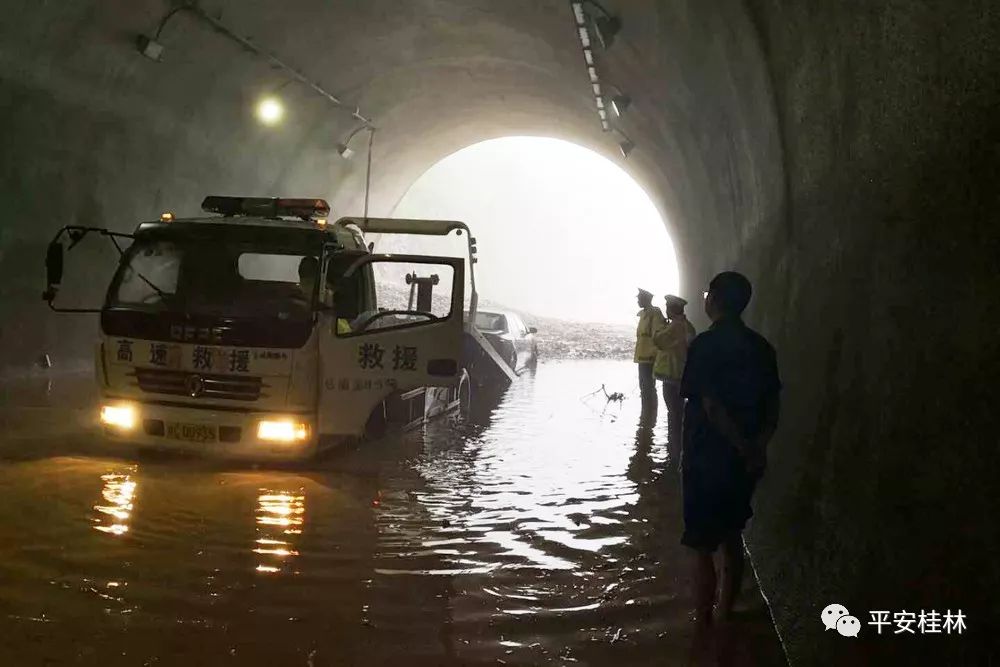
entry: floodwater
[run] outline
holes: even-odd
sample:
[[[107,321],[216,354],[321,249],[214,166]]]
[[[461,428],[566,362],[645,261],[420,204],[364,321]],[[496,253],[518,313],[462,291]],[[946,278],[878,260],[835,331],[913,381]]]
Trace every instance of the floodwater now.
[[[690,621],[686,554],[678,542],[681,524],[677,463],[664,409],[654,430],[639,425],[634,364],[616,361],[552,361],[523,376],[500,397],[480,401],[469,418],[438,420],[417,431],[336,453],[316,463],[275,469],[196,459],[138,457],[105,444],[86,430],[89,413],[78,390],[36,379],[28,389],[5,387],[0,394],[0,489],[4,490],[0,523],[0,665],[564,665],[783,664],[783,654],[751,572],[736,620],[728,627],[697,636]],[[599,388],[628,395],[622,403],[608,403]]]

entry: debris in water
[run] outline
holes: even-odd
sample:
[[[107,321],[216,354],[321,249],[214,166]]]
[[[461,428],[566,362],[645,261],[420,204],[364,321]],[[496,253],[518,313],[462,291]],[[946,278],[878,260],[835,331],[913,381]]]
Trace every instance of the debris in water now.
[[[614,392],[609,395],[606,389],[605,390],[605,385],[602,384],[601,390],[603,391],[606,397],[608,402],[616,402],[620,403],[624,401],[625,397],[624,393],[620,392]]]
[[[609,394],[604,384],[602,384],[600,388],[582,397],[581,400],[595,395],[602,391],[608,403],[616,402],[617,403],[622,403],[626,397],[623,392],[613,392]]]

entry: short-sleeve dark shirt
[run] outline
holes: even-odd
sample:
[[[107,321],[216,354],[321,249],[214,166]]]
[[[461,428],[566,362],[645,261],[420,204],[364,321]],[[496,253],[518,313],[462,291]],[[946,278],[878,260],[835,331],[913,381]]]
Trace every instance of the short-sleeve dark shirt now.
[[[706,396],[722,404],[746,438],[755,438],[764,426],[766,398],[780,391],[781,385],[778,374],[775,351],[766,339],[746,326],[740,318],[725,318],[714,323],[708,330],[697,336],[690,346],[680,389],[681,395],[688,399],[684,416],[684,456],[686,461],[708,463],[729,459],[735,454],[733,449],[708,421],[701,402]]]

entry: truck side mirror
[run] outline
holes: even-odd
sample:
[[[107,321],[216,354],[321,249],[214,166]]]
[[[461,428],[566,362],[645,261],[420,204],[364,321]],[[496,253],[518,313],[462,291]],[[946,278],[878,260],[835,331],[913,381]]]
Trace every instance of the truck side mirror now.
[[[55,296],[56,287],[61,284],[61,280],[63,275],[63,247],[59,241],[53,241],[48,246],[46,254],[46,262],[47,288],[42,298],[51,303]]]

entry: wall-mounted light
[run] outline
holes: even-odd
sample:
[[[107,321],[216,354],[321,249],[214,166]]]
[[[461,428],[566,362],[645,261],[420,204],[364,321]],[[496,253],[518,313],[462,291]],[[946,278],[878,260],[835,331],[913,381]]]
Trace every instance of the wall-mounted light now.
[[[350,132],[342,143],[337,144],[336,149],[340,156],[345,159],[351,159],[355,153],[354,149],[350,148],[350,142],[357,134],[363,130],[373,131],[373,126],[366,124],[362,124]]]
[[[636,146],[632,141],[628,139],[623,139],[619,144],[619,148],[621,153],[623,157],[627,159]]]
[[[613,127],[612,130],[621,137],[618,145],[623,158],[627,159],[636,147],[635,143],[621,130],[617,127]]]
[[[139,52],[146,57],[156,62],[161,62],[164,49],[164,46],[159,41],[162,32],[168,21],[179,12],[187,8],[184,4],[170,10],[161,20],[153,36],[139,35],[136,41],[136,45]]]
[[[618,117],[621,117],[630,105],[631,103],[631,98],[626,94],[618,94],[613,97],[611,101],[611,106],[613,110]]]
[[[594,29],[597,37],[604,49],[609,49],[613,42],[615,37],[621,29],[621,21],[617,16],[608,15],[594,19]]]
[[[610,99],[609,105],[616,116],[620,118],[631,105],[632,101],[631,97],[616,85],[604,81],[604,87],[615,93]]]
[[[610,48],[616,35],[620,32],[622,25],[621,19],[617,16],[612,14],[596,0],[575,0],[571,3],[578,25],[585,26],[589,18],[595,36],[605,50]],[[600,16],[594,17],[588,16],[584,5],[592,7],[599,12]]]
[[[156,41],[156,40],[145,35],[139,35],[136,40],[136,45],[139,52],[146,57],[156,62],[161,62],[164,49],[163,45]]]
[[[363,131],[367,131],[368,135],[364,203],[364,216],[367,220],[368,215],[371,184],[373,148],[375,133],[377,128],[373,124],[366,122],[352,130],[347,136],[342,143],[336,144],[336,149],[338,153],[343,159],[348,160],[352,158],[356,151],[349,146],[352,139],[358,134]]]
[[[271,96],[267,96],[259,101],[256,108],[256,116],[261,123],[271,126],[275,125],[281,121],[284,115],[284,106],[279,98]]]

